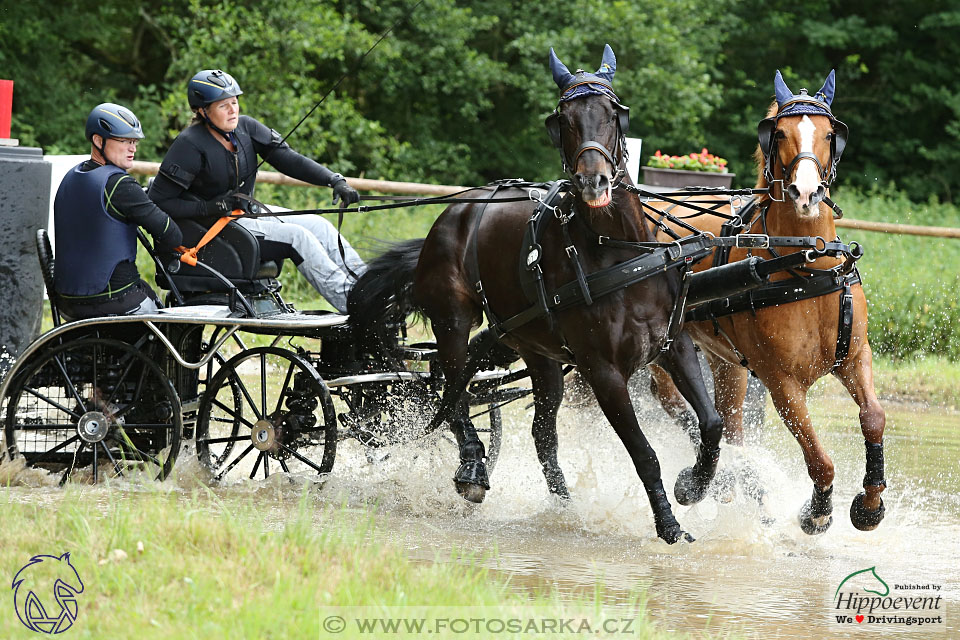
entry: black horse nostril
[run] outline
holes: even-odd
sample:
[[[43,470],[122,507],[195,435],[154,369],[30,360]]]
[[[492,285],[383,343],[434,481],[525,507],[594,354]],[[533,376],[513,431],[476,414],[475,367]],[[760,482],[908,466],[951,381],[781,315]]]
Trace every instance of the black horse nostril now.
[[[797,201],[800,195],[798,187],[792,182],[786,189],[787,196],[793,201]]]
[[[579,173],[574,176],[576,184],[577,184],[578,188],[582,189],[586,187],[588,178],[582,173]]]

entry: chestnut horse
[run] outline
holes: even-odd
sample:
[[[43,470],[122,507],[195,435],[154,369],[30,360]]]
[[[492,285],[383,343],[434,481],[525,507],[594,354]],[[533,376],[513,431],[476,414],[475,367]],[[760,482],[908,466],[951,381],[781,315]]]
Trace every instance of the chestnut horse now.
[[[820,378],[831,373],[840,380],[860,408],[859,419],[866,446],[866,472],[863,488],[851,505],[850,520],[859,530],[873,530],[885,516],[881,492],[885,489],[882,440],[886,417],[874,391],[871,350],[867,335],[867,304],[855,270],[841,278],[842,259],[822,257],[809,266],[815,269],[835,269],[837,283],[830,294],[729,314],[700,310],[688,315],[687,329],[706,354],[716,382],[716,406],[724,422],[724,436],[728,443],[742,443],[742,411],[749,369],[764,383],[782,420],[800,445],[814,489],[813,496],[800,512],[802,530],[811,534],[824,532],[832,522],[833,463],[816,434],[806,405],[807,390]],[[836,83],[833,70],[817,94],[793,94],[777,71],[775,78],[776,100],[759,127],[760,142],[756,154],[759,167],[757,188],[770,188],[770,192],[760,198],[754,214],[747,215],[742,232],[773,236],[818,237],[828,242],[838,238],[827,190],[846,142],[847,128],[830,112]],[[682,419],[683,403],[664,374],[653,367],[654,389],[667,411]],[[701,230],[720,235],[724,217],[703,214],[687,220]],[[814,271],[800,268],[799,272],[777,274],[772,281],[811,277]],[[751,251],[737,247],[730,250],[729,261],[745,259]],[[752,253],[765,259],[772,251],[753,249]],[[699,271],[712,265],[707,259],[694,268]],[[672,214],[682,217],[685,210],[673,207]],[[778,249],[782,255],[802,249]],[[665,209],[661,202],[652,206]]]
[[[557,412],[563,397],[561,363],[576,364],[632,459],[652,507],[657,535],[668,543],[692,539],[676,521],[662,483],[658,458],[641,430],[626,385],[633,371],[656,359],[695,409],[702,437],[695,467],[684,469],[675,491],[690,503],[702,498],[716,468],[723,425],[704,387],[693,343],[684,332],[668,336],[670,326],[679,327],[680,269],[685,260],[663,249],[650,258],[661,265],[646,278],[605,292],[595,279],[604,269],[607,277],[644,252],[631,243],[656,242],[636,197],[617,186],[626,177],[624,149],[627,113],[611,87],[616,65],[613,51],[606,45],[598,73],[570,73],[550,49],[550,65],[562,98],[546,124],[571,179],[564,198],[538,207],[529,189],[506,185],[474,190],[462,196],[472,202],[452,204],[440,215],[424,240],[403,242],[372,262],[349,295],[348,310],[360,337],[377,333],[376,324],[392,313],[415,310],[428,317],[437,343],[439,363],[448,383],[446,393],[467,376],[469,332],[480,324],[485,310],[494,335],[522,356],[532,381],[535,410],[532,432],[549,491],[564,498],[569,495],[557,458]],[[489,487],[483,450],[461,396],[450,423],[460,446],[461,465],[454,476],[455,487],[466,499],[479,503]],[[532,278],[542,278],[541,315],[524,292],[523,270]],[[532,244],[524,239],[529,220],[539,210],[547,223]],[[558,305],[566,284],[566,291],[584,290],[580,304]],[[612,248],[597,243],[597,235],[624,241]],[[512,321],[533,309],[529,323]]]

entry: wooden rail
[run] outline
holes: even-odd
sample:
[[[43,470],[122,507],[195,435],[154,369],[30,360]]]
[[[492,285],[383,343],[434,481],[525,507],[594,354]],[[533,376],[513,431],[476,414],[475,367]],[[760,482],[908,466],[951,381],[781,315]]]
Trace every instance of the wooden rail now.
[[[462,191],[465,187],[449,185],[426,184],[347,177],[348,184],[359,191],[374,191],[393,194],[406,195],[442,196]],[[277,172],[267,171],[259,171],[256,178],[259,183],[307,187],[315,186]],[[150,176],[156,176],[160,163],[135,161],[129,173]]]
[[[468,187],[460,186],[413,183],[348,177],[347,182],[358,191],[371,191],[402,195],[442,196],[462,191]],[[921,226],[859,220],[844,218],[836,221],[836,226],[867,231],[920,236],[950,238],[960,238],[960,228]],[[257,181],[262,183],[293,186],[315,186],[287,176],[278,172],[266,171],[258,171]],[[160,163],[135,161],[129,173],[150,176],[156,176]]]
[[[835,220],[836,227],[841,227],[869,231],[909,235],[950,238],[960,238],[960,228],[922,226],[847,219]]]

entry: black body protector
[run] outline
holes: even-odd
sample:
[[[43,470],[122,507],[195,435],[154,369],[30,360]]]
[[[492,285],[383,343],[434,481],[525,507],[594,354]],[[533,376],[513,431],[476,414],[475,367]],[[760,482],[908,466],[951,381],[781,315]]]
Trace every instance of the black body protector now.
[[[220,143],[202,122],[191,125],[178,136],[166,154],[150,191],[151,198],[173,217],[196,217],[204,215],[203,208],[195,201],[211,201],[227,195],[238,193],[252,197],[254,193],[258,161],[259,156],[283,173],[317,185],[329,186],[334,172],[291,149],[278,133],[249,116],[240,115],[236,130],[226,135],[237,151],[231,152]],[[185,190],[192,197],[185,200],[181,197]]]

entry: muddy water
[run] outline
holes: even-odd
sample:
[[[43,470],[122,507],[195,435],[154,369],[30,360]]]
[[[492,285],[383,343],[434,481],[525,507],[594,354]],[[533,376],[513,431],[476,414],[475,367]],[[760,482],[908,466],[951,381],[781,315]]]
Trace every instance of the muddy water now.
[[[528,430],[533,411],[516,402],[505,414],[504,447],[491,479],[493,487],[482,505],[469,505],[455,495],[450,479],[456,464],[455,446],[445,439],[368,452],[352,442],[342,443],[334,471],[318,491],[317,526],[324,526],[325,506],[365,520],[371,506],[376,510],[377,535],[401,547],[416,561],[443,562],[468,554],[519,590],[551,585],[568,598],[591,593],[600,582],[610,605],[628,602],[639,592],[645,593],[651,615],[663,629],[697,634],[730,632],[750,638],[840,638],[849,637],[960,638],[960,413],[927,407],[888,404],[886,519],[875,532],[859,532],[851,526],[847,510],[864,474],[863,448],[855,405],[828,386],[815,393],[811,403],[819,432],[836,465],[834,526],[815,538],[801,533],[795,516],[811,492],[799,448],[768,407],[767,424],[745,448],[724,448],[720,464],[737,478],[758,481],[766,492],[763,507],[741,490],[674,510],[682,525],[698,539],[694,544],[668,546],[656,538],[649,506],[626,452],[598,410],[591,406],[565,406],[560,413],[561,462],[573,496],[566,505],[548,496]],[[846,576],[871,567],[891,587],[891,596],[941,595],[942,626],[918,628],[901,624],[837,623],[834,594]],[[693,461],[693,449],[660,410],[644,403],[640,408],[641,421],[660,458],[668,492],[678,472]],[[296,497],[302,487],[277,473],[265,481],[243,481],[216,491],[236,495],[255,491],[268,525],[280,527],[289,515],[290,500],[274,501],[276,491]],[[180,457],[177,466],[180,487],[205,481],[192,458]],[[44,478],[21,472],[15,484],[46,485]],[[939,585],[941,592],[897,590],[896,585]],[[36,500],[57,489],[19,490],[25,499]],[[857,586],[873,589],[879,584],[860,581]]]
[[[812,399],[816,422],[836,465],[833,527],[820,537],[802,534],[795,516],[811,490],[798,446],[768,408],[767,425],[750,446],[723,451],[722,464],[740,478],[757,478],[767,493],[763,507],[741,491],[675,511],[680,523],[698,539],[695,544],[668,546],[655,537],[649,505],[626,453],[597,409],[588,407],[561,409],[561,460],[573,497],[565,506],[548,496],[528,433],[532,409],[517,408],[507,418],[503,450],[484,504],[473,508],[454,496],[450,480],[456,455],[445,442],[416,451],[389,451],[387,459],[373,464],[347,444],[338,458],[336,470],[321,492],[331,504],[377,505],[379,529],[419,561],[450,561],[451,549],[478,553],[484,565],[510,578],[518,590],[550,584],[566,594],[589,593],[598,582],[606,586],[608,602],[626,601],[639,590],[646,592],[650,611],[662,628],[693,633],[729,631],[756,638],[913,637],[960,638],[960,414],[916,406],[888,405],[886,518],[876,532],[859,532],[849,523],[849,507],[865,472],[856,405],[827,388]],[[939,595],[946,625],[919,628],[902,624],[837,623],[835,607],[834,594],[846,576],[871,566],[890,587],[892,596]],[[681,469],[694,461],[691,447],[656,408],[641,409],[645,429],[660,457],[667,487]],[[942,592],[897,590],[896,585],[940,585]],[[882,588],[864,581],[862,588]]]

